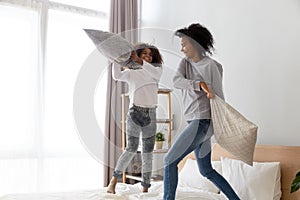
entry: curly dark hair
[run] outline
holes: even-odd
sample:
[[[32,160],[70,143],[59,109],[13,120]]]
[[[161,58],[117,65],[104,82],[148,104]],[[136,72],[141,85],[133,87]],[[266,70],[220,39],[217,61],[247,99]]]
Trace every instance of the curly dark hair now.
[[[197,47],[198,46],[200,45],[200,47],[198,48],[201,54],[209,53],[211,56],[214,49],[214,40],[212,35],[208,29],[202,25],[198,23],[195,23],[190,25],[186,28],[187,27],[180,29],[176,30],[175,35],[181,38],[182,37],[188,37],[192,44],[198,43]]]
[[[158,48],[153,45],[152,45],[145,43],[140,43],[136,44],[134,48],[136,52],[138,57],[140,57],[142,53],[142,52],[145,48],[149,48],[151,50],[152,56],[152,63],[161,65],[163,62],[162,56],[161,55],[158,49]]]

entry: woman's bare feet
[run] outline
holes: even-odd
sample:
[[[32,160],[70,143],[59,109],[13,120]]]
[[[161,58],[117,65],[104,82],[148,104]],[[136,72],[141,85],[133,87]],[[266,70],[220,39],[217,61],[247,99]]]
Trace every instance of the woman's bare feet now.
[[[117,178],[116,177],[112,177],[112,179],[111,179],[107,189],[107,193],[110,193],[115,194],[116,193],[115,190],[117,182]]]
[[[144,187],[143,188],[142,192],[144,193],[148,193],[148,188]]]

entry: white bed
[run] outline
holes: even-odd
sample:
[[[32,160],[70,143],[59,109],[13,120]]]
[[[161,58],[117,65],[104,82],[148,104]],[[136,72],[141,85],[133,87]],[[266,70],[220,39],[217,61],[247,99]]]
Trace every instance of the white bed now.
[[[3,196],[0,200],[110,200],[108,199],[117,200],[139,200],[143,199],[152,200],[163,200],[163,182],[154,182],[148,193],[142,193],[140,184],[133,185],[121,183],[118,184],[116,190],[116,194],[110,194],[106,193],[106,188],[102,188],[97,190],[83,191],[79,191],[54,193],[32,194],[14,194]],[[194,200],[198,199],[209,200],[226,200],[221,195],[212,193],[190,188],[178,187],[178,193],[176,199],[181,200]]]
[[[291,183],[295,175],[300,169],[300,147],[272,146],[258,145],[255,150],[254,161],[261,162],[269,162],[267,163],[256,163],[254,168],[250,168],[234,160],[231,160],[232,156],[216,144],[213,149],[212,159],[217,170],[229,175],[229,179],[234,180],[233,175],[237,174],[238,179],[243,179],[247,177],[241,178],[245,175],[238,174],[236,169],[228,165],[229,164],[236,167],[252,170],[259,165],[263,168],[256,168],[261,171],[254,171],[256,175],[260,173],[256,178],[265,177],[260,181],[255,180],[257,184],[252,184],[243,186],[248,189],[254,188],[250,193],[256,190],[262,189],[267,197],[261,198],[262,194],[257,195],[257,197],[248,200],[275,200],[279,199],[286,200],[300,200],[300,190],[292,194],[289,193]],[[80,191],[36,194],[11,194],[1,197],[0,200],[107,200],[111,199],[134,200],[140,200],[144,199],[153,200],[163,200],[163,182],[152,182],[152,187],[150,188],[149,193],[142,193],[140,184],[133,185],[120,183],[117,186],[115,195],[106,193],[106,188],[87,191]],[[189,154],[179,165],[179,182],[176,199],[179,200],[194,200],[198,199],[209,200],[223,200],[227,199],[212,185],[209,185],[207,181],[202,177],[202,179],[196,168],[195,160],[193,161],[193,154]],[[278,168],[281,173],[277,182],[281,185],[276,190],[276,178],[277,174],[274,174],[274,162],[280,162],[280,168]],[[267,180],[273,177],[275,179],[268,183]],[[219,161],[221,156],[225,156],[230,158],[225,158]],[[272,190],[272,192],[267,192],[263,190]],[[231,173],[230,170],[234,170],[235,173]],[[225,167],[224,169],[220,169],[220,166]],[[247,176],[251,178],[252,178],[252,174]],[[268,169],[265,172],[261,169]],[[260,185],[256,189],[255,185]],[[237,184],[233,182],[233,186]],[[272,166],[269,164],[272,162]]]

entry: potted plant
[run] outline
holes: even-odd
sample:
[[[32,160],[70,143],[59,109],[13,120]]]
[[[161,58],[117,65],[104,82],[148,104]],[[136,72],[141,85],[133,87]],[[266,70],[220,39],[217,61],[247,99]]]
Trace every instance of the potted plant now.
[[[155,136],[155,148],[158,149],[162,149],[163,143],[165,140],[165,135],[161,132],[157,132]]]
[[[296,175],[296,176],[292,183],[291,188],[291,193],[292,193],[296,191],[300,188],[300,170]]]

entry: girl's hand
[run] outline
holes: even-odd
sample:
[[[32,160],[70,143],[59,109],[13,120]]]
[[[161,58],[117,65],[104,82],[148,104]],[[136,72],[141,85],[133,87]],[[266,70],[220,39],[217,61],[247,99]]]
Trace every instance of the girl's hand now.
[[[213,91],[209,90],[206,84],[204,83],[206,82],[200,82],[200,84],[199,84],[201,89],[205,92],[206,92],[207,96],[207,98],[211,99],[214,98],[214,94]]]
[[[143,65],[143,60],[137,56],[136,51],[132,51],[130,58],[132,61],[137,63],[141,65]]]

